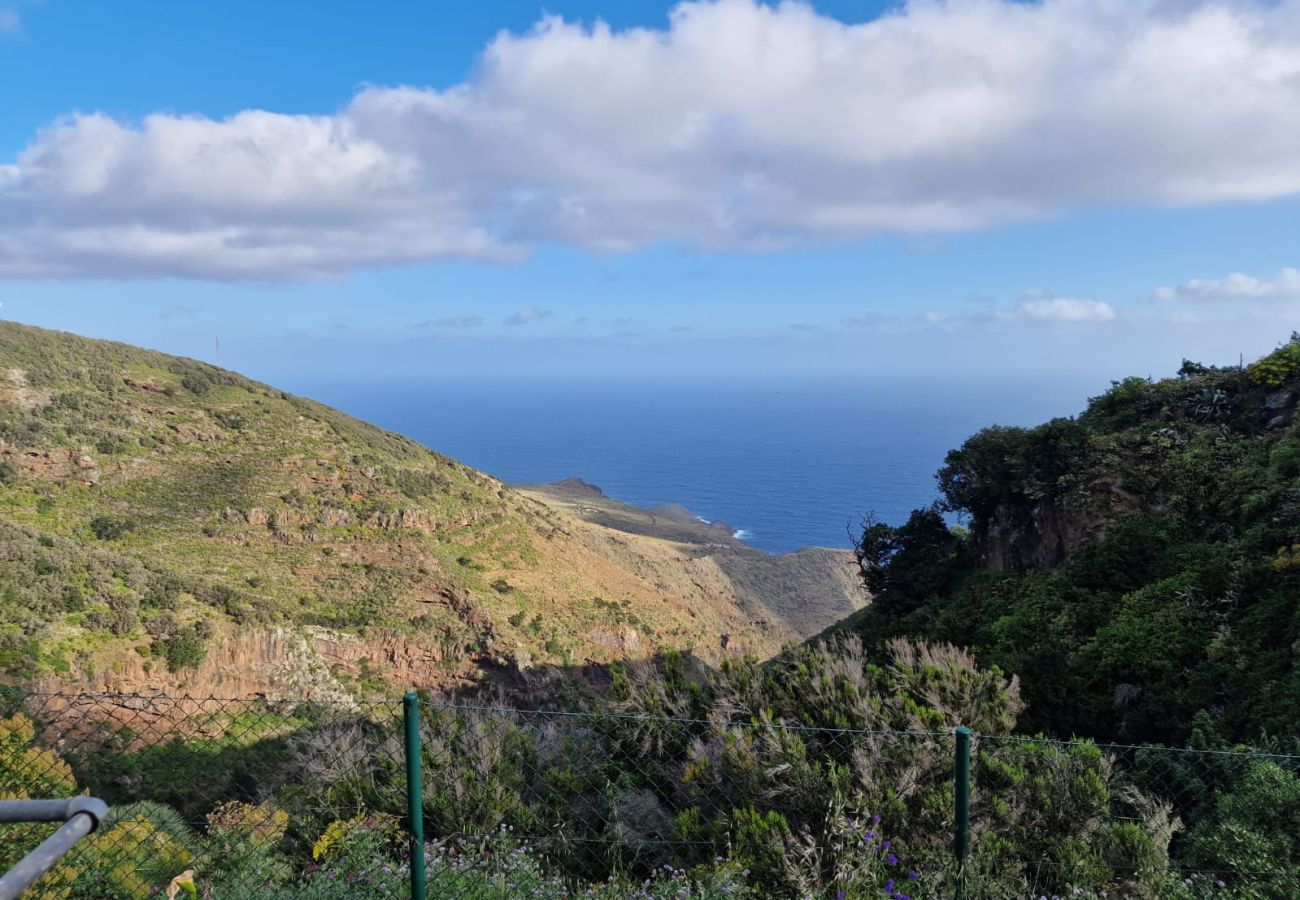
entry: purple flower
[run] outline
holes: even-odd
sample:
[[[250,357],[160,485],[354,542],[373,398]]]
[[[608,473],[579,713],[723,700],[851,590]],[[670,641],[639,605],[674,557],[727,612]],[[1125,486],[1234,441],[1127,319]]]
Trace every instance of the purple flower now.
[[[882,845],[882,850],[888,850],[891,848],[892,842],[889,840],[885,840]]]
[[[886,855],[886,860],[889,865],[897,865],[898,860],[895,854],[890,853]]]
[[[908,879],[914,881],[920,879],[920,873],[914,871],[908,873]]]
[[[894,893],[894,889],[895,883],[893,878],[887,880],[885,887],[886,892],[891,895]]]
[[[880,824],[881,818],[879,815],[873,815],[870,820],[872,825],[876,825]]]

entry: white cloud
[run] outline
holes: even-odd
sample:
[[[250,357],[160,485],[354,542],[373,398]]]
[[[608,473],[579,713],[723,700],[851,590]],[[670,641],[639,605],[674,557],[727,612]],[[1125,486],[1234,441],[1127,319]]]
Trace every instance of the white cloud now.
[[[524,308],[507,317],[503,320],[506,325],[513,326],[525,325],[533,322],[548,318],[551,314],[550,310],[541,310],[533,308]]]
[[[872,22],[847,26],[798,3],[722,0],[678,5],[666,28],[616,31],[547,18],[526,35],[500,35],[486,48],[470,80],[444,91],[408,87],[364,89],[333,116],[295,116],[252,110],[221,120],[159,113],[129,124],[97,114],[71,116],[39,133],[13,163],[0,166],[0,277],[189,277],[283,279],[337,277],[355,268],[450,258],[511,261],[545,242],[613,252],[667,239],[707,248],[767,249],[796,242],[855,239],[885,231],[918,234],[980,228],[1096,205],[1176,205],[1281,197],[1300,190],[1300,0],[917,0]]]
[[[1037,294],[1025,295],[1007,314],[1011,317],[1037,322],[1064,323],[1069,324],[1107,322],[1116,319],[1117,312],[1108,302],[1089,299],[1076,299]]]
[[[21,21],[16,11],[5,8],[0,8],[0,34],[10,33],[14,33],[21,30]]]
[[[1233,273],[1221,279],[1191,279],[1178,286],[1158,288],[1153,294],[1158,301],[1193,301],[1238,303],[1300,301],[1300,270],[1288,267],[1282,269],[1274,278],[1261,278],[1242,273]]]
[[[474,328],[482,325],[483,321],[481,317],[473,314],[461,314],[457,315],[438,319],[434,324],[441,328],[456,328],[460,329],[469,328]]]

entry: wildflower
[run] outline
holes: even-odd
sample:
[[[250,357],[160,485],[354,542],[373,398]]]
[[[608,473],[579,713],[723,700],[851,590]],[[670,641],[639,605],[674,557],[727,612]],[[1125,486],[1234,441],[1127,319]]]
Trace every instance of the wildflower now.
[[[914,881],[920,879],[920,872],[913,871],[908,873],[908,879]]]
[[[873,815],[870,820],[872,825],[879,825],[882,818],[878,815]]]
[[[885,887],[886,893],[891,895],[894,893],[894,889],[895,883],[893,878],[887,880]]]
[[[892,866],[897,864],[898,860],[895,854],[889,853],[886,857],[887,863]]]

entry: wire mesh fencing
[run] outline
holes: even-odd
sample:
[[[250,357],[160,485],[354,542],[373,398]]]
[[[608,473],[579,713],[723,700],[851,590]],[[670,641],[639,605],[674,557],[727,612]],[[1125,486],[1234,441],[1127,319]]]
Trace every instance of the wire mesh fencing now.
[[[0,796],[65,797],[88,790],[111,804],[108,818],[28,893],[37,897],[134,898],[155,896],[253,897],[298,896],[288,886],[317,875],[358,883],[391,881],[391,896],[402,896],[404,881],[398,872],[385,873],[379,856],[344,873],[328,868],[329,827],[357,818],[386,816],[395,823],[402,808],[400,793],[386,799],[387,785],[405,770],[399,741],[400,703],[334,704],[103,695],[30,694],[19,710],[0,722]],[[0,866],[8,867],[41,839],[50,826],[26,825],[0,831]],[[316,790],[312,779],[330,772],[332,790]]]
[[[1300,898],[1300,756],[1233,749],[1191,749],[1003,736],[979,736],[976,742],[974,830],[991,845],[1008,840],[1024,850],[1026,879],[1034,896],[1063,892],[1067,886],[1094,883],[1098,871],[1106,872],[1121,896]],[[1096,896],[1100,891],[1082,891],[1081,895]]]
[[[953,734],[807,727],[748,718],[698,720],[585,711],[526,710],[429,702],[338,703],[33,694],[0,723],[0,797],[70,796],[87,790],[111,802],[110,818],[39,884],[31,896],[71,898],[388,897],[843,897],[1294,897],[1300,864],[1300,757],[1256,753],[1204,752],[976,735],[966,744]],[[7,866],[40,840],[44,826],[0,827],[0,866]],[[968,854],[957,853],[967,823]]]

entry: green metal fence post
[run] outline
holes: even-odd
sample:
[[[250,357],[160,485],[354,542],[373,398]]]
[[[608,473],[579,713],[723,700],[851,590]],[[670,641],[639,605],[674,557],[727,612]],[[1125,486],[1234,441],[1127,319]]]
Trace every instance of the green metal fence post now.
[[[954,839],[954,853],[958,867],[958,897],[961,897],[962,871],[969,855],[970,830],[971,745],[972,731],[964,726],[954,729],[955,744],[954,800],[955,804]]]
[[[426,900],[426,880],[423,823],[421,751],[419,699],[418,694],[412,690],[403,696],[403,706],[407,784],[407,800],[410,836],[410,879],[412,900]]]

